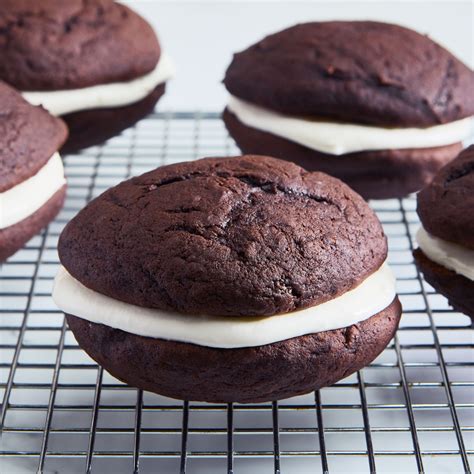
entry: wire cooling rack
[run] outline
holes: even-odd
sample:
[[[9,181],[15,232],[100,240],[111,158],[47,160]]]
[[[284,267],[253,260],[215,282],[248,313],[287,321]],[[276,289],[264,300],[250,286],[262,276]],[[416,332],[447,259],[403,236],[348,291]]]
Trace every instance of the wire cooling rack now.
[[[65,158],[69,187],[66,205],[59,217],[3,266],[0,275],[1,319],[0,323],[2,420],[2,472],[119,473],[226,473],[409,472],[469,472],[473,454],[474,409],[473,392],[474,381],[473,334],[468,317],[454,311],[420,276],[412,260],[413,235],[418,226],[414,198],[373,202],[389,239],[389,260],[397,277],[398,291],[405,310],[399,331],[387,349],[368,367],[333,386],[308,395],[272,403],[252,404],[211,404],[173,400],[123,385],[100,368],[79,348],[50,296],[58,262],[56,247],[58,236],[66,222],[89,200],[130,175],[140,174],[160,165],[207,156],[222,156],[238,153],[217,114],[157,113],[102,146]]]

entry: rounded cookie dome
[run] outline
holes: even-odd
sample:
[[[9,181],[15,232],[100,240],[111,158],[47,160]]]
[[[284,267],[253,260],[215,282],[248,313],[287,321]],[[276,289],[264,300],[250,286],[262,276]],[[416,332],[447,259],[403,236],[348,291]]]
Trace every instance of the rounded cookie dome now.
[[[64,229],[59,242],[60,260],[71,275],[92,290],[131,304],[186,313],[229,316],[277,314],[315,305],[334,298],[356,286],[381,266],[387,255],[386,239],[378,219],[363,199],[342,182],[322,173],[309,173],[294,164],[267,157],[249,155],[230,158],[210,158],[162,167],[124,182],[102,194],[82,210]]]
[[[64,122],[60,119],[52,116],[41,107],[35,107],[26,102],[19,93],[0,80],[0,116],[5,118],[0,121],[0,193],[4,192],[35,174],[51,157],[61,146],[67,137],[67,130]]]
[[[286,114],[330,118],[347,122],[400,127],[424,127],[457,120],[474,114],[474,72],[446,50],[426,36],[400,26],[370,21],[333,21],[300,24],[271,35],[235,55],[225,75],[224,84],[230,93],[246,101]]]
[[[112,82],[127,81],[144,75],[152,70],[158,62],[160,55],[160,47],[154,31],[144,19],[124,5],[108,0],[37,0],[33,2],[29,0],[2,0],[0,12],[0,78],[21,90],[34,91],[80,88]]]
[[[461,245],[474,250],[474,144],[460,153],[458,157],[440,170],[432,182],[417,195],[417,211],[424,228],[431,234],[442,239]]]

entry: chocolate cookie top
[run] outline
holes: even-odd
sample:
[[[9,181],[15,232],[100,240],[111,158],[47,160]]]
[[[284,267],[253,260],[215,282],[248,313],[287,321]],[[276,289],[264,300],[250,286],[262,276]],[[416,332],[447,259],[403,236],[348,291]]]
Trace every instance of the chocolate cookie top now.
[[[245,50],[235,55],[225,75],[224,84],[231,94],[258,105],[286,114],[329,118],[346,122],[401,127],[423,127],[457,120],[474,114],[474,73],[450,53],[427,37],[409,29],[395,25],[366,21],[338,22],[300,24],[269,36]]]
[[[445,240],[453,242],[474,250],[474,144],[460,153],[458,157],[440,170],[432,182],[417,194],[417,211],[424,228],[433,235]]]
[[[110,189],[86,206],[66,227],[61,235],[58,248],[61,262],[74,277],[89,288],[116,299],[140,306],[196,314],[235,316],[283,313],[321,303],[348,291],[380,267],[387,255],[386,239],[379,221],[363,199],[342,182],[323,173],[310,173],[291,163],[267,157],[249,155],[230,158],[210,158],[163,167],[124,182]]]
[[[63,121],[51,115],[41,107],[35,107],[26,102],[18,92],[0,80],[0,192],[4,192],[35,174],[63,144],[67,136],[67,130]]]
[[[105,83],[130,80],[150,72],[157,64],[160,54],[160,45],[150,25],[138,15],[127,7],[109,0],[2,0],[0,14],[0,78],[21,90],[35,91],[79,88]]]

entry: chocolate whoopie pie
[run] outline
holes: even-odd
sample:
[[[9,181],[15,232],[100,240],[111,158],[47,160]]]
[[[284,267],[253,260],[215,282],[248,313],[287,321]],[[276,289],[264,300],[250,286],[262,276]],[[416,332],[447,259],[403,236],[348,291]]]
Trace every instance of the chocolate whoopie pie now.
[[[414,251],[415,261],[429,283],[438,291],[446,296],[453,307],[474,319],[474,145],[466,149],[453,161],[440,170],[432,182],[417,195],[417,209],[422,225],[417,234],[419,248]]]
[[[36,0],[3,0],[0,10],[0,78],[23,92],[26,99],[36,105],[41,104],[54,115],[62,116],[71,132],[63,150],[70,152],[99,143],[117,134],[151,112],[158,100],[165,93],[165,82],[173,74],[169,58],[162,54],[158,40],[152,28],[144,19],[124,5],[108,0]]]
[[[474,73],[454,56],[427,37],[401,26],[369,21],[337,21],[300,24],[269,36],[245,50],[235,55],[225,74],[224,84],[231,95],[223,118],[229,132],[243,152],[271,155],[295,162],[307,169],[323,171],[342,179],[366,198],[382,198],[401,197],[426,185],[441,167],[456,156],[462,147],[461,142],[470,135],[470,117],[474,115]]]
[[[321,173],[310,173],[291,163],[260,155],[226,158],[210,158],[163,167],[121,183],[92,201],[65,228],[59,240],[59,254],[62,265],[53,290],[53,299],[66,314],[69,325],[82,348],[114,376],[134,386],[174,398],[218,402],[254,402],[295,396],[333,383],[370,363],[389,343],[398,325],[401,309],[395,290],[393,277],[386,263],[387,243],[380,222],[362,198],[340,181]]]
[[[66,185],[62,161],[57,151],[66,139],[67,133],[65,124],[59,119],[52,116],[42,108],[33,106],[26,102],[19,93],[0,80],[0,263],[5,260],[19,249],[53,219],[62,207],[65,195]]]

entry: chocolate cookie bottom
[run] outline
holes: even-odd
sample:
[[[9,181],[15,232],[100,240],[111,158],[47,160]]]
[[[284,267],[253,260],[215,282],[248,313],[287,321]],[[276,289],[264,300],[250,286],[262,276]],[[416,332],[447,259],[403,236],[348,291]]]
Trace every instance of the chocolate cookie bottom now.
[[[88,354],[115,377],[131,385],[172,398],[219,403],[224,402],[254,403],[297,396],[332,384],[367,365],[380,354],[392,338],[398,326],[402,307],[396,297],[387,308],[366,320],[346,328],[302,336],[263,346],[237,349],[220,349],[173,341],[143,337],[69,315],[67,321],[79,344]]]
[[[426,281],[434,288],[448,299],[453,308],[469,316],[474,322],[474,282],[461,275],[438,264],[430,259],[418,247],[413,253],[417,266],[423,274]]]
[[[140,101],[123,107],[94,109],[67,114],[61,117],[66,123],[69,129],[69,137],[61,150],[63,154],[76,152],[84,148],[99,144],[116,135],[130,127],[153,111],[156,104],[164,93],[166,85],[163,83],[156,87],[150,94]]]
[[[222,117],[229,132],[243,153],[251,153],[272,156],[294,162],[309,171],[321,171],[341,179],[366,199],[383,199],[403,197],[422,188],[429,183],[439,169],[454,158],[463,147],[460,143],[435,148],[365,151],[336,156],[316,151],[275,135],[246,126],[226,108]]]
[[[66,192],[66,184],[61,189],[56,192],[44,205],[33,214],[21,221],[11,226],[0,230],[0,262],[3,262],[21,248],[29,240],[52,220],[53,220],[63,206]]]

